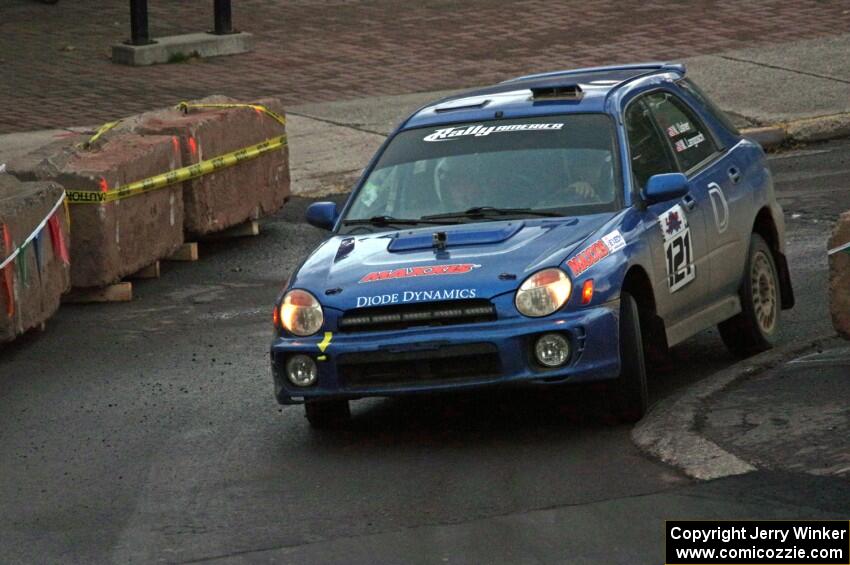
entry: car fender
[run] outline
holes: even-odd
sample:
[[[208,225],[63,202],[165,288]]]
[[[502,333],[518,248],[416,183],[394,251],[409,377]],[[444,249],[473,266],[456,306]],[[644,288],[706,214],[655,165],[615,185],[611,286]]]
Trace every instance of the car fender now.
[[[563,267],[573,280],[574,292],[570,302],[575,307],[587,307],[619,299],[625,277],[631,267],[640,266],[650,277],[653,271],[652,256],[647,243],[642,236],[645,228],[641,219],[641,212],[633,208],[628,208],[618,214],[609,222],[575,248],[563,262]],[[588,304],[581,304],[581,289],[588,279],[593,279],[594,292],[592,301]],[[596,261],[592,249],[601,243],[608,247],[607,254]],[[589,253],[590,264],[572,261],[577,257],[581,257],[584,253]],[[622,246],[611,242],[610,237],[617,233],[622,239]],[[652,302],[656,302],[655,290],[653,290]],[[579,267],[578,273],[574,267]]]

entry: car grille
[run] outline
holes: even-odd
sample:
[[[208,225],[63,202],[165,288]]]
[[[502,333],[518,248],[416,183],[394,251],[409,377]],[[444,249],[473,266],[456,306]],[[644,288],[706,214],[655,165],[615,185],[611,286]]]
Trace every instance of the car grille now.
[[[339,321],[339,331],[349,332],[395,330],[418,326],[442,326],[490,321],[497,319],[495,307],[488,300],[460,300],[440,303],[428,303],[355,309],[345,312]]]
[[[337,361],[337,369],[342,385],[350,388],[391,385],[395,386],[416,385],[440,382],[453,382],[497,376],[502,371],[497,347],[491,343],[485,343],[454,345],[443,343],[410,351],[385,351],[345,354],[340,356]]]

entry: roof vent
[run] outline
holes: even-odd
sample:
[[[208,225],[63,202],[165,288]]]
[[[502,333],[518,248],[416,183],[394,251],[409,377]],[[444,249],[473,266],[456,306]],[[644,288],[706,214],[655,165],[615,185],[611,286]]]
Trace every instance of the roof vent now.
[[[583,96],[583,92],[578,84],[565,85],[540,87],[531,87],[533,100],[580,100]]]
[[[473,100],[465,99],[453,104],[445,104],[434,108],[435,113],[441,113],[455,111],[475,109],[479,109],[483,108],[490,103],[490,99],[479,100]]]

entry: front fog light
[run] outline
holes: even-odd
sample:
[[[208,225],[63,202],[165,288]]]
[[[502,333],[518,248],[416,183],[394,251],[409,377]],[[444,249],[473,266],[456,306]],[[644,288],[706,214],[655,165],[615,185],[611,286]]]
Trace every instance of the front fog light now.
[[[558,367],[564,364],[568,360],[570,353],[570,347],[569,342],[562,334],[545,334],[536,341],[534,350],[536,358],[540,364],[546,367]]]
[[[315,362],[311,357],[301,354],[297,354],[289,358],[286,363],[286,371],[288,379],[295,385],[301,387],[305,387],[313,385],[316,381],[317,377],[317,367]]]

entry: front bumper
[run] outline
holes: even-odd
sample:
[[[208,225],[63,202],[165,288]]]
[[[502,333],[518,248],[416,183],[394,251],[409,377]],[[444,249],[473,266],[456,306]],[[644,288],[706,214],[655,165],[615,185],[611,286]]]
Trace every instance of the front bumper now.
[[[518,316],[489,322],[437,327],[418,327],[397,331],[389,331],[318,334],[309,338],[275,337],[271,347],[271,363],[277,401],[282,404],[297,404],[312,398],[356,398],[460,390],[497,385],[526,384],[578,383],[616,378],[620,371],[618,339],[619,299],[598,306],[574,311],[563,311],[544,318],[535,319]],[[532,348],[537,336],[554,332],[563,333],[571,344],[571,356],[564,366],[552,369],[542,368],[534,359]],[[372,361],[386,365],[396,359],[407,375],[397,380],[384,378],[379,382],[354,383],[351,360],[361,363]],[[301,388],[291,384],[285,375],[286,357],[301,353],[317,359],[318,377],[315,385]],[[450,377],[409,377],[417,361],[449,369]],[[483,359],[486,353],[487,363],[473,363],[473,359]]]

